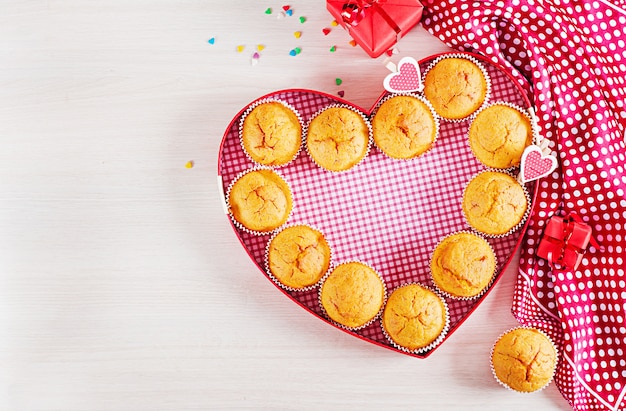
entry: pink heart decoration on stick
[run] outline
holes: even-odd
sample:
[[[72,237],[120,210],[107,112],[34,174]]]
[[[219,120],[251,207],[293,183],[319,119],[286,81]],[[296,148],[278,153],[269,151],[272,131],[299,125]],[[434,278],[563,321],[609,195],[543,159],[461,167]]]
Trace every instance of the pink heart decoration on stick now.
[[[523,183],[535,180],[548,175],[557,167],[557,161],[555,157],[551,155],[544,155],[540,147],[536,145],[530,145],[525,150],[521,159],[519,180]]]
[[[421,80],[420,68],[418,62],[414,59],[410,57],[406,57],[401,59],[398,65],[398,71],[390,74],[384,79],[384,86],[386,90],[392,93],[421,91],[423,87]]]

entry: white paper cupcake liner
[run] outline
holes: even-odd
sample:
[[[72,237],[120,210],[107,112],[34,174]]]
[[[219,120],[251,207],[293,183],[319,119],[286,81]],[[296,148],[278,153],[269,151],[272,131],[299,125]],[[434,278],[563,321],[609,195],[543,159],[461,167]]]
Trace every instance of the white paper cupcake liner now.
[[[437,63],[444,59],[451,58],[461,58],[466,59],[477,65],[484,77],[486,82],[486,91],[484,100],[481,105],[476,110],[465,117],[457,119],[450,119],[437,114],[439,117],[445,121],[452,122],[463,122],[472,118],[483,106],[489,102],[491,95],[491,79],[484,65],[477,59],[469,54],[461,53],[448,53],[438,57],[431,62],[423,73],[422,76],[422,84],[425,84],[426,75]]]
[[[330,267],[326,275],[320,281],[320,285],[318,295],[318,304],[324,316],[333,324],[343,329],[351,331],[357,331],[367,327],[375,322],[380,316],[385,306],[387,298],[387,289],[385,281],[378,271],[370,265],[359,260],[347,260]],[[380,279],[383,286],[383,300],[379,311],[366,323],[357,327],[349,327],[334,320],[327,313],[322,303],[322,296],[323,284],[336,268],[347,263],[358,263],[366,266],[373,270]]]
[[[390,295],[395,291],[401,288],[411,285],[417,285],[434,293],[443,303],[445,314],[445,323],[441,332],[435,340],[426,346],[412,350],[399,344],[390,336],[385,328],[381,319],[380,323],[383,334],[390,344],[397,349],[406,353],[419,354],[423,354],[431,350],[437,346],[443,341],[449,330],[450,320],[449,309],[444,297],[436,290],[423,284],[416,282],[411,282],[395,288],[389,295]]]
[[[532,143],[538,145],[540,138],[539,136],[537,123],[532,113],[520,106],[504,101],[492,101],[484,104],[471,116],[472,123],[480,113],[486,109],[493,106],[502,105],[516,110],[526,117],[529,121],[531,125],[532,139]],[[469,134],[471,126],[471,122],[467,128],[466,139],[468,145],[473,154],[480,163],[488,167],[488,166],[481,162],[476,155],[469,142]],[[518,165],[505,168],[490,167],[495,170],[511,172],[519,168],[519,163]]]
[[[498,383],[498,384],[512,392],[523,394],[530,394],[540,392],[550,385],[554,378],[558,367],[559,355],[559,351],[551,338],[542,330],[528,326],[517,326],[509,329],[500,334],[492,346],[490,353],[490,366],[493,377]],[[542,386],[536,390],[532,391],[520,391],[514,389],[504,382],[499,379],[494,368],[493,359],[496,344],[505,335],[517,329],[526,329],[536,331],[545,336],[552,346],[556,354],[556,363],[552,374],[549,380]]]
[[[522,188],[527,202],[527,207],[522,217],[518,223],[506,232],[501,234],[491,234],[483,232],[472,226],[469,222],[461,203],[461,210],[466,223],[468,224],[472,231],[487,238],[500,238],[505,237],[513,233],[523,226],[529,215],[532,207],[530,195],[527,188],[524,184],[520,184],[515,175],[505,170],[488,168],[477,173],[472,176],[465,185],[462,194],[462,202],[465,197],[465,193],[470,181],[480,174],[487,172],[494,172],[508,175],[514,179],[517,184]]]
[[[292,188],[288,181],[279,173],[274,169],[270,167],[260,166],[256,166],[245,170],[236,175],[236,177],[232,180],[227,189],[226,198],[225,198],[227,210],[233,224],[240,230],[257,236],[270,235],[277,230],[279,230],[287,224],[293,212],[295,201]],[[240,178],[249,173],[257,170],[268,170],[278,175],[288,186],[290,195],[291,195],[292,205],[285,223],[275,229],[267,231],[258,231],[252,230],[246,227],[235,218],[231,210],[230,198],[230,194],[233,186]]]
[[[303,145],[306,139],[306,126],[298,110],[288,103],[279,99],[273,98],[263,98],[265,99],[258,100],[249,105],[242,115],[239,121],[239,140],[242,150],[250,161],[259,166],[271,168],[279,168],[284,167],[293,162],[298,156],[302,150]],[[300,145],[298,149],[290,160],[284,164],[272,165],[263,164],[255,160],[246,149],[243,140],[243,127],[246,117],[257,107],[266,103],[278,103],[284,106],[295,114],[298,119],[301,129],[301,138]]]
[[[470,301],[475,300],[481,297],[490,289],[494,282],[499,269],[498,264],[498,259],[494,249],[482,233],[474,232],[467,230],[461,230],[449,234],[441,238],[432,250],[430,254],[429,265],[430,277],[434,288],[437,292],[447,298],[458,300]],[[495,264],[494,271],[488,284],[477,294],[473,296],[457,296],[443,290],[439,287],[432,276],[432,271],[430,267],[432,263],[435,250],[444,240],[452,236],[460,233],[464,233],[474,235],[484,240],[490,248],[495,260]]]
[[[323,280],[328,274],[333,264],[333,253],[332,248],[326,236],[320,229],[305,223],[291,223],[283,226],[274,232],[267,242],[265,249],[265,271],[271,280],[282,288],[288,291],[292,291],[301,292],[313,290],[321,284]],[[327,242],[329,249],[329,263],[328,268],[315,283],[305,287],[299,288],[292,287],[285,284],[272,273],[269,262],[269,254],[270,246],[275,237],[279,235],[282,232],[293,227],[300,227],[300,226],[309,228],[321,234]]]
[[[426,105],[430,111],[435,123],[435,137],[429,148],[423,152],[415,156],[408,158],[397,158],[389,156],[385,151],[376,144],[373,134],[373,125],[372,128],[372,144],[378,148],[380,152],[384,154],[388,159],[399,161],[409,161],[421,158],[433,149],[439,137],[440,127],[440,116],[435,111],[431,103],[424,96],[414,93],[394,93],[386,96],[379,101],[371,115],[371,120],[372,122],[380,106],[387,101],[395,97],[402,96],[409,96],[417,99]]]
[[[322,108],[312,115],[306,126],[307,130],[306,138],[304,141],[305,150],[308,156],[320,169],[332,173],[344,173],[354,169],[368,157],[373,142],[371,121],[364,113],[357,109],[346,104],[331,104]],[[337,171],[328,169],[319,164],[311,154],[308,146],[308,142],[310,123],[320,114],[330,108],[345,108],[361,116],[365,123],[368,129],[368,139],[366,151],[363,157],[353,166],[345,170],[339,170]]]

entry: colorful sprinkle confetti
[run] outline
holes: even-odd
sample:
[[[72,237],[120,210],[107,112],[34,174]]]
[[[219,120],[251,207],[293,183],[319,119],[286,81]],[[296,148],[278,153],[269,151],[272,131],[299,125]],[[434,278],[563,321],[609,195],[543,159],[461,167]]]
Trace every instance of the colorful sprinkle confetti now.
[[[336,46],[332,46],[329,51],[331,52],[335,52],[336,50]]]
[[[297,38],[297,39],[301,37],[302,36],[302,32],[301,31],[297,31],[293,33],[295,38]]]
[[[291,7],[289,5],[285,5],[282,7],[284,11],[288,11]]]
[[[261,44],[258,44],[256,48],[257,48],[257,52],[258,50],[259,52],[264,50],[266,46]]]
[[[302,24],[306,22],[306,17],[302,16],[300,16],[299,19],[300,23],[302,23]]]
[[[300,54],[302,50],[300,47],[297,47],[293,50],[297,53],[295,54]]]
[[[265,11],[265,14],[269,14],[268,15],[272,14],[272,10],[271,8],[267,8]]]
[[[238,53],[239,52],[240,53],[244,51],[245,47],[244,45],[238,45],[236,49]]]
[[[394,50],[390,49],[386,51],[386,53],[388,56],[392,56],[393,55],[393,51]]]
[[[291,56],[295,56],[297,55],[297,51],[296,53],[295,49],[291,49],[293,50],[290,50],[289,55]]]
[[[338,95],[343,98],[345,94],[346,93],[342,90],[340,90],[339,92],[338,90]]]
[[[355,40],[351,40],[349,43],[352,47],[356,47],[357,46],[357,42]]]
[[[194,161],[189,161],[185,164],[185,168],[190,169],[194,167]]]
[[[334,27],[338,26],[338,22],[335,20],[334,20],[329,24],[332,24],[330,25]]]
[[[208,42],[209,44],[213,45],[215,42],[215,38],[213,37],[209,39]]]
[[[292,16],[293,14],[293,10],[291,9],[288,10],[286,10],[285,13],[287,16]]]
[[[260,54],[257,52],[255,52],[252,56],[253,59],[258,59],[260,58]]]
[[[343,81],[341,80],[343,79],[337,78],[336,77],[335,82],[337,86],[341,85]]]
[[[331,31],[331,29],[327,28],[323,28],[322,33],[323,31],[324,35],[328,35]]]

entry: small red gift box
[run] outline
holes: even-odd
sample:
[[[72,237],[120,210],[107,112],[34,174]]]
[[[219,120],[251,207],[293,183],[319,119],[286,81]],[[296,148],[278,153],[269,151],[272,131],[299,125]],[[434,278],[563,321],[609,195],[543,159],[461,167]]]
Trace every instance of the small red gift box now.
[[[537,250],[537,256],[548,260],[552,267],[562,268],[563,267],[576,270],[591,239],[591,227],[574,215],[567,216],[569,217],[552,216],[547,224]]]
[[[377,57],[391,48],[403,36],[421,20],[423,5],[418,0],[327,0],[327,9],[342,26],[347,29],[352,38],[372,57]]]

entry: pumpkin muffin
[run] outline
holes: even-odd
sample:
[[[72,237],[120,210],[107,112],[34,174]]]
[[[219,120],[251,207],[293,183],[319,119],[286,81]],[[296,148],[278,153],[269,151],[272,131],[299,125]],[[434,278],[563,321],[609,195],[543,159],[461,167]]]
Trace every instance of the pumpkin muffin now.
[[[460,232],[445,237],[435,248],[430,262],[431,276],[436,287],[443,292],[453,297],[460,298],[471,298],[480,295],[491,282],[496,268],[496,257],[489,243],[480,236],[466,232]]]
[[[245,173],[235,181],[229,191],[228,198],[229,211],[235,220],[244,227],[252,231],[264,233],[272,231],[284,224],[287,220],[291,212],[293,204],[291,191],[285,180],[271,169],[259,169]]]
[[[372,121],[373,138],[376,145],[389,157],[399,159],[408,159],[416,157],[429,150],[435,141],[437,134],[437,124],[429,106],[418,98],[413,96],[400,95],[388,99],[382,103],[376,112]]]
[[[276,101],[268,101],[255,107],[245,116],[241,129],[241,143],[244,150],[252,160],[262,165],[271,166],[280,166],[288,163],[295,158],[301,147],[302,139],[302,127],[299,119],[292,109],[283,104]]]
[[[472,178],[464,190],[462,204],[462,209],[465,217],[470,226],[483,234],[497,236],[506,234],[518,226],[525,216],[528,206],[528,201],[523,187],[511,176],[505,173],[494,171],[485,171]]]
[[[443,300],[434,292],[429,289],[418,284],[409,284],[396,289],[389,297],[382,315],[382,326],[388,337],[397,345],[411,351],[423,349],[434,343],[446,330],[448,322],[447,308]]]
[[[426,73],[424,81],[424,94],[439,115],[444,118],[454,120],[462,119],[474,113],[483,103],[486,99],[488,91],[488,83],[482,70],[477,64],[466,58],[444,58],[439,61]]]
[[[533,135],[530,119],[517,109],[503,104],[495,104],[480,111],[470,125],[468,137],[470,146],[477,159],[488,167],[503,169],[519,165],[525,148],[532,143]]]
[[[364,118],[358,113],[347,108],[334,106],[324,110],[314,117],[309,124],[306,143],[308,152],[315,163],[327,170],[337,172],[345,171],[355,166],[366,156],[369,148],[369,141],[370,129]]]
[[[320,303],[330,319],[349,329],[357,329],[368,325],[379,313],[384,303],[386,293],[384,284],[377,272],[370,267],[360,262],[348,262],[339,265],[333,269],[323,283],[320,290]]]
[[[556,350],[550,339],[541,331],[531,328],[515,328],[502,335],[494,345],[491,356],[491,366],[495,377],[502,384],[518,392],[531,392],[536,391],[548,385],[554,376],[558,359]]]
[[[316,284],[328,270],[330,264],[331,252],[329,245],[321,232],[305,225],[296,225],[283,229],[270,240],[267,251],[267,263],[268,269],[274,278],[281,284],[292,289],[301,290]]]

